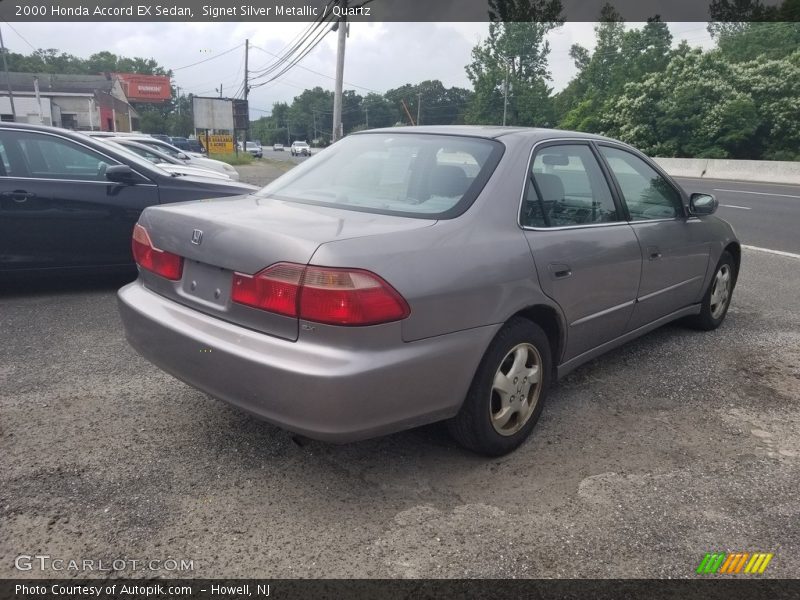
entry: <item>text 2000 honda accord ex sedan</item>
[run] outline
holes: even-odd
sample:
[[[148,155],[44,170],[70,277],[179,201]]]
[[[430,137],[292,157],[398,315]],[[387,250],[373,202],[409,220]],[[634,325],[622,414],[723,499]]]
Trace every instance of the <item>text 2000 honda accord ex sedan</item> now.
[[[740,246],[729,224],[713,216],[717,200],[697,193],[690,198],[650,160],[627,145],[601,137],[561,131],[510,128],[414,127],[370,131],[349,136],[253,195],[147,208],[135,229],[132,243],[141,276],[118,293],[128,341],[146,358],[183,381],[288,430],[316,439],[347,442],[445,419],[459,442],[483,454],[498,455],[514,449],[528,436],[540,414],[551,380],[609,349],[675,319],[684,318],[703,330],[717,328],[726,315],[739,268]]]

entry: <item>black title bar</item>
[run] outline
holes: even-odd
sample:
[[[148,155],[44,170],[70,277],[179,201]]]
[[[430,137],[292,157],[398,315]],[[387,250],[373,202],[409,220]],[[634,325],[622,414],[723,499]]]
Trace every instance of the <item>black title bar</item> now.
[[[554,599],[566,600],[591,598],[597,600],[621,600],[645,598],[649,600],[671,599],[690,600],[782,599],[797,598],[800,591],[800,581],[753,578],[699,578],[676,580],[336,580],[126,580],[122,579],[0,580],[0,599],[33,600],[81,600],[95,598],[106,600],[157,600],[206,599],[229,600],[247,598],[254,600],[372,599],[391,600],[432,600],[457,598],[461,600]]]
[[[598,21],[603,4],[611,3],[626,21],[639,22],[658,17],[663,21],[800,21],[800,5],[790,0],[266,0],[0,0],[0,19],[13,22],[129,21],[134,22],[207,22],[224,21],[305,22],[319,20],[337,20],[342,17],[361,22],[472,22],[508,21]]]

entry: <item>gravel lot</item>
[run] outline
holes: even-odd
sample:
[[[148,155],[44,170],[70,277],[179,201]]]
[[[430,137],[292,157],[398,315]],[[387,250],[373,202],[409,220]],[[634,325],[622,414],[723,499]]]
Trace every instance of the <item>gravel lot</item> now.
[[[705,334],[670,325],[578,369],[556,387],[531,440],[511,456],[489,461],[460,450],[437,425],[351,445],[295,444],[289,435],[184,385],[139,358],[124,341],[114,298],[122,278],[19,285],[0,291],[0,501],[0,577],[55,576],[69,573],[16,572],[12,563],[19,554],[44,554],[69,559],[193,559],[195,569],[182,575],[206,577],[691,577],[706,551],[775,551],[766,577],[796,577],[800,571],[800,468],[800,260],[748,251],[727,322],[718,331]],[[278,173],[263,165],[243,168],[243,179],[263,183]]]

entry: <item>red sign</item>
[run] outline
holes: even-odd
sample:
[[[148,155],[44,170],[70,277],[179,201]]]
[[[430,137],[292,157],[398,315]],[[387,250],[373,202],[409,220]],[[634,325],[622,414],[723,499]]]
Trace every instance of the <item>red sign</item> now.
[[[169,77],[165,76],[130,74],[116,74],[120,81],[127,97],[129,101],[136,102],[163,102],[171,99],[172,95]]]

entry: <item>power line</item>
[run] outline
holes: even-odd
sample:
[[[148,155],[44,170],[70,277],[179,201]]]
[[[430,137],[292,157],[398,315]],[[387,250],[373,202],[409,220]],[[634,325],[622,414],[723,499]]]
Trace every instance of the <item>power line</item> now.
[[[186,65],[172,69],[172,72],[185,69],[214,60],[232,52],[242,47],[245,44],[240,44],[236,46],[225,51],[205,59]]]
[[[290,63],[284,66],[274,75],[265,81],[251,87],[259,87],[267,84],[279,78],[294,67],[310,53],[322,40],[329,31],[328,27],[324,27],[316,36],[313,41],[308,44],[297,57],[292,58]],[[267,75],[266,73],[253,79],[256,80]]]
[[[335,80],[335,78],[331,76],[326,74],[304,66],[298,64],[297,67],[317,75],[324,77],[328,79]],[[382,93],[369,87],[359,85],[346,81],[344,83],[349,86],[352,87],[365,90],[374,93]],[[272,56],[276,56],[276,55],[264,49],[257,46],[250,46]]]
[[[302,51],[303,47],[317,30],[321,27],[326,31],[325,23],[330,21],[326,19],[327,9],[335,0],[328,0],[322,15],[316,18],[309,26],[294,37],[280,52],[280,56],[274,55],[278,60],[262,68],[254,70],[253,74],[259,77],[265,76],[273,72],[292,58],[298,51]]]
[[[33,46],[21,33],[8,22],[7,21],[3,21],[11,30],[15,32],[17,36],[23,40],[35,53],[38,49]]]

